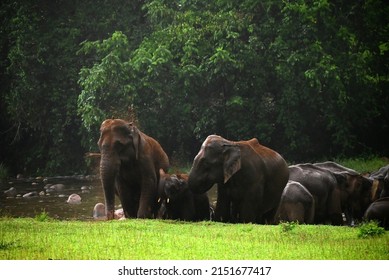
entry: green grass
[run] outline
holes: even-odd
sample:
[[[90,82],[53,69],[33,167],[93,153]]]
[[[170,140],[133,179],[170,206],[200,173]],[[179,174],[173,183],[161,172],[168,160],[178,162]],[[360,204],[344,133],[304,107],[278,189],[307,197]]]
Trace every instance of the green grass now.
[[[61,221],[49,219],[41,221],[33,218],[1,218],[0,223],[0,259],[21,259],[26,260],[69,259],[73,260],[86,259],[96,260],[115,259],[160,260],[190,259],[199,260],[227,260],[232,259],[236,260],[257,259],[280,260],[296,259],[301,260],[311,259],[318,260],[339,260],[343,259],[354,260],[360,259],[367,260],[389,259],[389,231],[382,235],[366,238],[358,237],[359,232],[358,228],[311,225],[295,225],[285,230],[285,226],[279,225],[227,224],[211,222],[189,223],[155,220],[134,220],[93,222],[73,221]]]
[[[340,159],[336,159],[335,162],[355,170],[361,173],[370,173],[379,170],[380,168],[389,164],[389,160],[388,158],[378,157],[373,157],[369,158],[354,158]]]

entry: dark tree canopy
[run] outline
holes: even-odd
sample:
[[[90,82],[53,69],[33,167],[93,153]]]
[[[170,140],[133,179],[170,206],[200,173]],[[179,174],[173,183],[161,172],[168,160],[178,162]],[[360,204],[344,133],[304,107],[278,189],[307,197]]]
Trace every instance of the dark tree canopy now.
[[[115,1],[27,1],[2,1],[1,8],[1,62],[0,66],[1,90],[1,161],[16,172],[57,174],[85,172],[84,152],[97,150],[96,142],[101,121],[110,117],[128,118],[128,107],[136,116],[136,120],[143,131],[159,140],[170,156],[190,162],[207,135],[215,133],[232,140],[248,139],[252,137],[280,152],[290,162],[326,159],[339,156],[388,155],[389,127],[388,68],[389,8],[384,1],[351,1],[307,0],[291,1],[228,0],[208,1],[193,0]]]

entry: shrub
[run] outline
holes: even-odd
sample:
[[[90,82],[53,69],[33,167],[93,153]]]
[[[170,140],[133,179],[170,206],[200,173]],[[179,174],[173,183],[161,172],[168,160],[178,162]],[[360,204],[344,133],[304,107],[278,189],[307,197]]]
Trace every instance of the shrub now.
[[[44,210],[42,210],[42,212],[36,215],[35,218],[36,221],[44,222],[49,220],[50,218],[48,213]]]
[[[372,220],[372,221],[365,222],[363,223],[359,226],[359,230],[358,237],[363,238],[367,238],[372,237],[379,236],[385,233],[385,232],[384,228],[380,227],[377,221]]]
[[[297,222],[291,221],[293,222],[281,222],[280,224],[282,233],[283,232],[289,232],[296,228],[298,224],[298,222]]]

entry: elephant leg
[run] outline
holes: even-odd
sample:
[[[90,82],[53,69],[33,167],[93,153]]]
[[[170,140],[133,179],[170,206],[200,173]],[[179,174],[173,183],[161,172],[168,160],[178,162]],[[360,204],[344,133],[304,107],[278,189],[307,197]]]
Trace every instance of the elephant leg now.
[[[331,221],[332,225],[343,225],[343,219],[341,205],[340,197],[340,193],[338,189],[334,189],[336,190],[333,190],[329,197],[328,210],[329,217]]]
[[[139,203],[139,208],[137,212],[137,217],[140,218],[152,218],[156,215],[158,210],[157,203],[157,186],[156,179],[150,178],[143,178]]]
[[[260,217],[259,212],[259,208],[256,199],[255,199],[249,198],[251,199],[247,199],[241,203],[240,207],[239,222],[248,223],[256,223],[261,220],[262,217]]]
[[[277,209],[269,209],[269,211],[273,211],[269,214],[264,215],[263,209],[259,208],[263,205],[263,191],[260,189],[255,189],[251,188],[250,190],[246,192],[241,202],[240,213],[239,221],[245,223],[258,223],[263,224],[267,222],[272,222],[273,222],[274,216]],[[269,220],[270,221],[265,221],[265,215]],[[271,215],[271,221],[269,217],[270,217]]]
[[[124,216],[127,218],[135,218],[137,213],[138,208],[139,192],[137,192],[135,186],[124,182],[118,182],[118,195],[120,199],[122,207],[123,207]]]
[[[231,222],[231,201],[228,195],[225,190],[218,186],[217,198],[217,202],[215,210],[215,221],[224,222]]]
[[[188,221],[195,221],[195,211],[193,201],[186,203],[181,204],[180,211],[181,220]]]
[[[292,204],[287,205],[288,216],[288,220],[298,222],[299,224],[303,224],[305,222],[304,211],[305,213],[304,206],[303,207],[302,203],[290,203]]]
[[[315,204],[313,199],[311,202],[304,205],[305,210],[304,219],[305,223],[308,224],[312,224],[314,223],[315,209]]]

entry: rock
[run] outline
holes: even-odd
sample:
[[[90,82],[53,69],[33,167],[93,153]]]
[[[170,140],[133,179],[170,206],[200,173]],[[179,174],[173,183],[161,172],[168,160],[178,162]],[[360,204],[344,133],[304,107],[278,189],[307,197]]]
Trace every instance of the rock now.
[[[42,192],[39,192],[39,196],[45,196],[45,192],[44,191],[40,191]]]
[[[20,173],[16,175],[16,179],[24,179],[24,178],[23,174],[20,174]]]
[[[27,198],[36,197],[38,196],[38,192],[34,191],[27,193],[23,195],[23,198]]]
[[[15,197],[17,195],[17,191],[15,187],[11,187],[11,188],[5,191],[4,192],[4,193],[6,197]]]
[[[94,206],[93,213],[93,218],[96,220],[104,220],[106,219],[105,210],[105,205],[102,203],[98,203]]]
[[[121,219],[119,220],[125,219],[123,208],[115,210],[114,214],[114,218],[117,219]]]
[[[81,189],[82,193],[89,193],[91,188],[87,186],[82,186]]]
[[[105,205],[102,203],[98,203],[94,206],[93,213],[93,218],[96,220],[104,220],[106,219],[106,215],[105,210],[106,212]],[[122,208],[120,209],[115,210],[114,215],[114,219],[122,220],[125,219],[124,212]]]
[[[65,186],[64,184],[55,184],[51,186],[50,185],[50,190],[56,191],[60,191],[64,190]]]
[[[81,197],[77,194],[71,194],[68,198],[67,203],[72,204],[80,204],[81,202]]]

